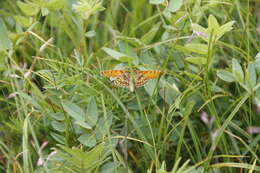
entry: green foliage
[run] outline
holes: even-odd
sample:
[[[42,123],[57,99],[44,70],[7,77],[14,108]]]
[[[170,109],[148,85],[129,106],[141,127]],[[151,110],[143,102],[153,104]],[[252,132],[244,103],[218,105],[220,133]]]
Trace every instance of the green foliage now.
[[[0,2],[1,11],[0,30],[0,172],[84,172],[119,173],[130,172],[185,173],[259,171],[259,143],[260,76],[260,58],[257,27],[259,15],[254,1],[243,1],[143,0],[113,0],[109,1],[93,0],[31,0],[21,1],[9,0]],[[161,70],[161,77],[148,81],[144,87],[136,88],[133,93],[124,88],[113,87],[113,78],[103,78],[99,72],[108,69],[117,69],[140,70],[154,69]]]
[[[0,22],[0,50],[1,52],[5,50],[10,48],[11,46],[11,42],[8,36],[8,32],[5,25],[4,21],[1,19]]]
[[[92,172],[96,169],[97,169],[99,165],[101,165],[103,160],[105,159],[107,155],[103,153],[105,153],[106,146],[102,143],[93,148],[92,150],[85,152],[87,151],[83,151],[80,149],[73,149],[63,146],[59,146],[60,148],[58,151],[56,156],[53,156],[56,158],[52,158],[55,164],[57,165],[55,167],[53,163],[50,163],[51,165],[50,171],[56,171],[69,172],[73,171],[82,172]]]

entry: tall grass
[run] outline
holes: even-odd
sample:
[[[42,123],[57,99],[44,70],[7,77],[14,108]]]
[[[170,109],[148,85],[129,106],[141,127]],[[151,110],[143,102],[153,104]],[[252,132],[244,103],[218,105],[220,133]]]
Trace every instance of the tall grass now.
[[[259,109],[260,105],[260,88],[259,79],[260,73],[259,34],[257,30],[259,18],[258,1],[215,1],[171,0],[167,1],[153,0],[112,0],[108,1],[94,0],[57,0],[45,1],[41,0],[21,1],[9,0],[0,2],[0,77],[0,119],[1,123],[0,160],[0,172],[151,172],[166,173],[197,172],[247,172],[260,171],[259,149],[260,137],[256,129],[260,127]],[[100,72],[107,69],[159,69],[162,73],[159,79],[150,80],[146,85],[131,92],[127,89],[114,87],[110,80],[101,76]]]

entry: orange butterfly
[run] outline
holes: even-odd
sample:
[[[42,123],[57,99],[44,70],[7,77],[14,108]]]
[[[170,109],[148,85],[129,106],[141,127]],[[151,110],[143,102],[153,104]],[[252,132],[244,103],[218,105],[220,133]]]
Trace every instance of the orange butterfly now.
[[[113,77],[115,78],[114,83],[115,85],[120,87],[127,88],[131,91],[133,92],[134,90],[134,88],[136,88],[140,87],[144,85],[148,82],[148,80],[157,78],[160,76],[161,72],[160,70],[136,70],[132,71],[128,70],[106,70],[101,72],[101,75],[108,77]]]

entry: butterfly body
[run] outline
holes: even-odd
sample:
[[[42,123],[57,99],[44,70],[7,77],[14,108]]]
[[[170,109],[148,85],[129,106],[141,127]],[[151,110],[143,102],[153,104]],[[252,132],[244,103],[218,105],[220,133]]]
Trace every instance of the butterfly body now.
[[[136,88],[140,87],[144,85],[149,81],[147,80],[158,78],[160,75],[161,71],[157,70],[132,70],[134,71],[126,70],[106,70],[101,72],[101,75],[108,77],[113,77],[115,78],[114,83],[115,85],[120,87],[127,88],[131,91],[133,92],[135,88]]]

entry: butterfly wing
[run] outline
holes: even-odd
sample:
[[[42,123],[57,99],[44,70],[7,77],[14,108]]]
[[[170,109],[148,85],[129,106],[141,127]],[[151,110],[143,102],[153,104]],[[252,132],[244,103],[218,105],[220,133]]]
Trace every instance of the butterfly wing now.
[[[114,81],[114,84],[117,86],[125,88],[129,88],[130,84],[130,74],[128,72],[124,72],[126,73],[123,73],[117,77],[116,78]]]
[[[130,74],[128,70],[103,70],[105,71],[101,71],[101,75],[105,76],[106,77],[113,77],[116,79],[113,82],[115,86],[117,86],[125,88],[129,88],[130,84]]]
[[[142,73],[145,78],[150,79],[154,79],[159,77],[161,73],[161,71],[159,70],[144,70],[142,71],[138,71],[138,73]]]
[[[122,74],[127,72],[127,70],[103,70],[105,71],[101,71],[101,75],[108,77],[117,77],[121,75],[122,75]]]
[[[146,84],[147,83],[149,79],[146,77],[145,76],[142,72],[143,71],[136,71],[135,83],[134,81],[135,85],[136,88],[137,86],[137,88],[142,86]]]
[[[136,87],[140,87],[144,85],[149,81],[147,80],[158,78],[160,75],[161,71],[157,70],[146,70],[142,71],[136,71],[135,85]]]

